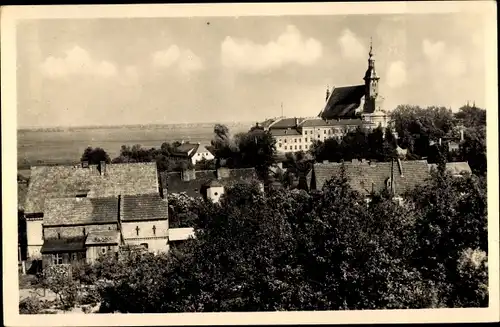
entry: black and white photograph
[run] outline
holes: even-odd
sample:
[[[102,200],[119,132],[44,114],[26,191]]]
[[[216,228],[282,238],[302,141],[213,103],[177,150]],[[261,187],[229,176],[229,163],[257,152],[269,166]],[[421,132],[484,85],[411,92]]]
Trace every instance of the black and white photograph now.
[[[4,293],[12,303],[3,305],[11,325],[116,325],[114,317],[127,324],[168,324],[169,314],[184,314],[171,321],[190,325],[193,312],[199,325],[229,316],[233,325],[259,317],[258,323],[363,321],[365,313],[386,322],[431,319],[438,321],[498,321],[498,103],[496,2],[486,1],[406,3],[228,4],[4,7],[2,13],[2,153]],[[163,314],[151,322],[147,314]]]

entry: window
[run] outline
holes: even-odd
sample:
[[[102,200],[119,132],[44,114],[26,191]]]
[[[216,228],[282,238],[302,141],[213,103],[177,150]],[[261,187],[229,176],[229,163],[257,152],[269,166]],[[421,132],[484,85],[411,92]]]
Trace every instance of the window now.
[[[58,264],[62,264],[63,263],[63,259],[61,254],[56,253],[56,254],[53,255],[53,264],[58,265]]]
[[[305,141],[306,142],[308,142],[308,138],[306,136]]]
[[[83,228],[83,235],[86,235],[86,230],[87,229]]]
[[[301,141],[303,140],[299,139],[299,143],[301,143]]]
[[[59,240],[61,237],[60,233],[58,231],[57,236]]]
[[[297,139],[294,139],[294,143],[297,143]]]
[[[152,230],[153,230],[153,234],[156,235],[156,227],[157,226],[153,225]]]
[[[109,251],[111,251],[111,246],[108,246],[107,249]]]
[[[322,130],[324,131],[324,134],[326,134],[326,130]]]
[[[136,235],[138,236],[139,235],[139,231],[140,229],[137,225],[135,229],[136,231]]]
[[[76,253],[72,253],[71,256],[71,261],[77,261],[78,257],[77,259],[77,254]]]
[[[330,130],[328,130],[328,134],[331,134],[332,131]]]
[[[299,149],[302,149],[302,145],[299,145]]]
[[[284,149],[287,150],[287,146],[284,146]]]
[[[307,143],[305,146],[305,149],[309,148],[308,147]]]
[[[318,138],[320,138],[320,135],[318,135]]]
[[[284,139],[284,143],[287,143],[287,139]],[[286,150],[286,145],[285,148]]]
[[[294,149],[297,150],[297,145],[296,146],[295,144]]]
[[[101,250],[102,254],[105,254],[106,253],[106,249],[104,246]]]
[[[278,147],[281,148],[282,146],[281,142],[280,144],[279,142]]]

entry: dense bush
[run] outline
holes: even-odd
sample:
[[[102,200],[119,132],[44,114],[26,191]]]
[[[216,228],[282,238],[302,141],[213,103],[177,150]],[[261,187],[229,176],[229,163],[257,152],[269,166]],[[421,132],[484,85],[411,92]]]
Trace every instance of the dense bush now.
[[[401,206],[384,193],[374,195],[370,203],[352,189],[343,174],[332,179],[321,192],[310,194],[303,191],[271,191],[264,196],[255,186],[239,185],[229,188],[219,204],[200,202],[197,206],[196,239],[187,241],[182,248],[161,256],[145,255],[133,256],[120,263],[104,260],[99,269],[102,277],[107,269],[108,284],[100,288],[103,312],[193,312],[359,309],[462,307],[487,305],[487,258],[486,197],[484,180],[473,176],[456,179],[446,175],[442,170],[409,195]]]

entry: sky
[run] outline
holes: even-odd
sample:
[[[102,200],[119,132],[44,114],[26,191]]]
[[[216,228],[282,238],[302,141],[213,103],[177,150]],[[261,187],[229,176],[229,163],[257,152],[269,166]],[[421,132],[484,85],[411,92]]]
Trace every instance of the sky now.
[[[482,15],[477,14],[455,13],[445,14],[292,16],[123,18],[81,19],[52,19],[22,20],[17,27],[17,74],[18,128],[33,127],[228,122],[254,122],[281,115],[296,117],[316,116],[324,106],[326,87],[362,84],[367,65],[369,46],[372,39],[377,71],[380,77],[380,93],[384,99],[384,108],[389,111],[401,104],[445,106],[456,110],[468,101],[485,106],[485,40]]]

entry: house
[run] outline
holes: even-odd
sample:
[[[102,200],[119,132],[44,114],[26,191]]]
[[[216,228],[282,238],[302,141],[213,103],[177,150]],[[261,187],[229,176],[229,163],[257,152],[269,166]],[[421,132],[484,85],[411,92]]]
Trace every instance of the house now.
[[[349,180],[350,186],[364,196],[369,197],[372,193],[387,190],[391,191],[396,196],[402,196],[406,192],[410,190],[430,177],[429,168],[427,162],[422,160],[416,161],[405,161],[399,160],[391,162],[372,162],[353,160],[352,162],[340,163],[315,163],[311,171],[307,176],[307,183],[309,186],[309,190],[321,190],[327,181],[334,177],[341,174],[342,165],[344,165],[346,175]]]
[[[102,163],[98,165],[89,165],[87,161],[78,166],[31,166],[30,178],[24,208],[24,213],[27,224],[27,245],[29,258],[41,258],[40,250],[44,242],[42,226],[46,209],[46,203],[52,199],[65,198],[91,198],[89,199],[116,197],[120,195],[155,194],[160,194],[156,163],[142,163],[110,164]]]
[[[168,206],[166,200],[162,199],[159,194],[142,194],[140,195],[129,195],[101,198],[58,198],[46,200],[42,231],[43,244],[41,251],[44,266],[52,264],[64,264],[79,261],[94,262],[101,254],[112,253],[116,254],[121,246],[128,245],[135,246],[139,245],[151,252],[157,253],[168,251]]]
[[[198,197],[207,198],[217,202],[223,193],[226,187],[241,183],[246,183],[254,181],[258,181],[258,176],[254,168],[239,169],[230,169],[222,167],[214,171],[210,170],[197,171],[193,169],[186,169],[180,172],[166,172],[161,174],[161,182],[163,194],[174,193],[185,193],[192,197]]]
[[[446,169],[452,176],[457,177],[461,177],[465,174],[472,174],[472,171],[468,163],[469,162],[447,162],[446,165]],[[437,169],[437,164],[429,164],[429,170]]]
[[[156,253],[168,251],[168,234],[169,230],[168,221],[168,205],[167,200],[160,197],[159,194],[144,194],[140,195],[124,195],[120,204],[120,219],[121,231],[124,243],[132,245],[141,245],[151,252]]]
[[[175,161],[185,160],[193,163],[194,158],[196,153],[198,153],[198,149],[200,148],[200,143],[194,143],[186,142],[182,141],[182,143],[176,147],[170,152],[169,157],[171,159]],[[200,157],[199,161],[200,159],[201,161],[201,155]],[[202,152],[204,152],[203,149]]]
[[[378,87],[380,78],[375,69],[375,61],[371,45],[370,48],[368,66],[364,79],[364,84],[349,86],[337,87],[330,91],[327,87],[326,104],[317,117],[301,118],[288,118],[282,117],[269,119],[258,125],[270,133],[277,139],[276,147],[278,153],[305,151],[309,150],[314,140],[323,141],[329,138],[336,138],[340,140],[347,132],[361,128],[371,130],[378,127],[386,128],[389,123],[389,117],[382,107],[382,98],[379,93]]]
[[[207,160],[214,160],[215,158],[214,154],[212,153],[210,149],[212,147],[208,146],[208,147],[199,145],[193,153],[192,151],[191,161],[193,165],[194,165],[204,159]]]

